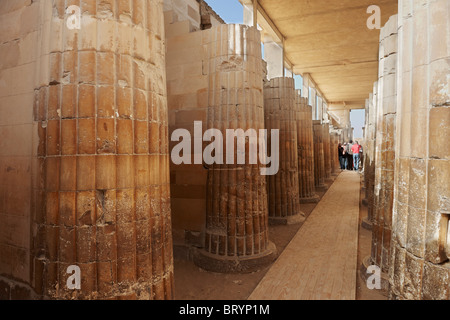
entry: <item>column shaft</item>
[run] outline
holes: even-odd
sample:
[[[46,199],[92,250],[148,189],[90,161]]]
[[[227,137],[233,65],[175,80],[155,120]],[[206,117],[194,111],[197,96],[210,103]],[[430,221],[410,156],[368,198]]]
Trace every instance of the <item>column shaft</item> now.
[[[378,110],[375,165],[375,189],[373,225],[372,242],[372,262],[382,268],[382,272],[387,272],[389,267],[391,236],[394,181],[395,149],[395,135],[396,101],[397,97],[396,86],[397,44],[397,15],[391,17],[384,27],[381,29],[380,40],[380,48],[379,75],[378,84],[380,93]]]
[[[329,129],[329,125],[328,123],[324,123],[323,125],[322,123],[323,133],[323,143],[324,155],[325,175],[325,180],[331,180],[331,156],[330,151],[331,149],[330,144],[331,146],[331,141]]]
[[[274,129],[279,131],[279,141],[280,167],[277,175],[267,176],[268,191],[269,216],[271,223],[281,224],[299,222],[303,220],[303,216],[300,210],[299,195],[298,172],[298,158],[297,131],[296,110],[294,82],[294,78],[274,78],[267,83],[264,89],[264,100],[265,122],[270,138],[270,131]]]
[[[314,173],[315,189],[323,191],[327,189],[325,182],[325,165],[324,158],[323,135],[323,129],[322,125],[319,120],[313,120],[313,130],[314,140],[313,138],[314,146]]]
[[[216,162],[208,167],[206,206],[205,250],[199,250],[194,258],[196,264],[205,269],[218,272],[249,272],[273,260],[274,246],[268,240],[268,216],[266,182],[266,177],[261,174],[260,169],[264,167],[258,158],[257,164],[250,164],[247,155],[245,164],[237,164],[238,150],[234,147],[233,154],[236,164],[221,164]],[[209,58],[205,62],[209,67],[208,112],[207,128],[220,130],[225,141],[227,129],[255,130],[258,135],[259,129],[264,129],[263,89],[260,41],[260,34],[255,28],[239,25],[225,25],[210,29],[210,36],[207,42]],[[245,139],[245,153],[251,150],[250,139]],[[215,154],[221,153],[225,156],[230,150],[216,150]],[[228,46],[217,45],[226,43]]]
[[[297,119],[298,161],[298,174],[300,203],[318,202],[320,197],[315,193],[314,178],[314,150],[311,106],[307,105],[307,98],[304,98],[297,94],[296,97]]]
[[[35,119],[37,123],[39,142],[37,160],[40,178],[36,181],[33,249],[33,286],[42,297],[61,299],[169,299],[173,297],[173,269],[170,200],[166,87],[165,83],[162,2],[157,0],[123,2],[120,6],[111,1],[101,4],[95,0],[71,2],[82,6],[80,29],[67,29],[65,1],[42,1],[42,10],[51,16],[50,20],[44,19],[42,32],[50,39],[49,47],[42,46],[41,56],[49,63],[40,63],[39,74],[49,78],[36,88]],[[66,285],[68,267],[74,265],[81,269],[81,290],[70,290]],[[125,22],[120,20],[123,15],[131,17]]]
[[[370,133],[370,139],[368,142],[368,157],[369,165],[367,169],[368,189],[368,221],[372,222],[374,214],[374,204],[375,200],[374,196],[375,172],[375,157],[376,149],[377,121],[378,99],[378,82],[374,82],[374,89],[369,102],[370,104],[369,127]]]

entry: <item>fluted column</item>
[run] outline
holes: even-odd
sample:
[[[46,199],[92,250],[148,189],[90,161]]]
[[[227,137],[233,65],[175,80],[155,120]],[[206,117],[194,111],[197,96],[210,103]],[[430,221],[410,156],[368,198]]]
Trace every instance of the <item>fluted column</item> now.
[[[340,172],[339,156],[338,151],[338,138],[336,133],[331,131],[330,136],[330,154],[331,168],[331,172],[332,176],[337,176]]]
[[[375,197],[373,223],[372,244],[372,262],[382,268],[382,272],[387,272],[389,267],[391,236],[394,182],[395,146],[395,133],[396,107],[397,92],[396,87],[397,49],[397,15],[393,15],[381,30],[380,36],[379,65],[379,77],[378,82],[380,95],[379,100],[377,127],[375,170]]]
[[[378,82],[375,82],[373,92],[370,96],[369,103],[369,107],[370,111],[369,116],[369,129],[371,132],[367,150],[369,161],[367,170],[366,174],[367,179],[368,199],[368,215],[367,220],[371,227],[374,214],[375,196],[374,190],[375,180],[375,163],[376,145],[377,125],[378,103]]]
[[[314,178],[314,147],[313,140],[312,117],[312,109],[307,103],[307,98],[303,98],[297,92],[296,97],[297,119],[298,164],[298,174],[300,203],[304,203],[319,202],[319,196],[315,193]]]
[[[370,132],[369,119],[369,111],[370,113],[369,104],[369,99],[365,99],[365,119],[364,142],[363,158],[364,178],[364,199],[362,200],[362,204],[366,206],[367,206],[368,202],[368,177],[369,155],[369,151],[368,153],[369,147]],[[367,220],[367,217],[362,218],[366,220]]]
[[[271,129],[279,130],[279,141],[280,167],[277,174],[267,177],[269,216],[270,222],[276,224],[297,223],[304,220],[304,214],[300,211],[298,173],[298,159],[296,105],[294,83],[294,78],[274,78],[267,83],[264,89],[264,102],[265,124],[270,136]]]
[[[33,226],[33,287],[42,297],[61,299],[171,299],[173,295],[173,269],[170,201],[166,87],[165,83],[162,2],[157,0],[120,2],[87,0],[69,2],[79,6],[81,14],[80,28],[68,29],[66,22],[66,1],[43,0],[41,4],[42,20],[42,38],[50,40],[41,42],[40,82],[36,89],[35,120],[37,124],[39,140],[37,162],[40,177],[35,183],[35,208]],[[70,290],[67,285],[69,266],[80,267],[81,290]]]
[[[325,166],[324,157],[323,134],[323,129],[322,125],[319,120],[313,120],[313,132],[314,154],[314,173],[315,189],[319,191],[324,191],[328,189],[325,183]]]
[[[328,123],[324,123],[322,124],[323,132],[323,142],[324,156],[325,176],[325,180],[330,181],[332,180],[331,173],[331,158],[330,149],[331,139],[329,129],[329,125]]]
[[[193,262],[204,269],[219,272],[250,272],[273,260],[275,248],[268,238],[268,216],[266,178],[260,171],[264,166],[258,157],[257,164],[250,164],[247,156],[245,164],[225,164],[215,163],[208,166],[206,215],[205,248],[197,252]],[[209,79],[208,100],[208,116],[207,125],[208,129],[218,129],[225,138],[227,129],[255,129],[257,134],[264,127],[263,92],[260,35],[256,28],[240,25],[223,25],[205,31],[205,45],[207,49],[204,64],[208,66]],[[249,138],[245,142],[245,151],[251,150]],[[239,151],[235,147],[231,156],[236,159]],[[232,151],[227,149],[225,154]],[[216,149],[216,154],[221,151]]]
[[[389,274],[390,278],[390,299],[449,299],[450,273],[448,266],[450,255],[450,226],[449,222],[450,202],[450,145],[448,139],[450,135],[450,90],[449,86],[450,70],[450,43],[448,39],[450,24],[448,17],[450,2],[446,0],[405,1],[399,0],[398,39],[399,43],[397,81],[398,85],[395,175],[391,259]]]

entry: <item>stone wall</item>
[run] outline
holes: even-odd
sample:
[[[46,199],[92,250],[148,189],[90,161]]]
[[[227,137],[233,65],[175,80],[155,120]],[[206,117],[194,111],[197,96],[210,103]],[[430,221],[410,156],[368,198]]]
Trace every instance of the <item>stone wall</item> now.
[[[6,289],[0,291],[0,298],[24,298],[29,297],[31,292],[28,286],[22,286],[17,284],[30,284],[31,227],[30,227],[32,206],[33,178],[37,169],[32,157],[36,154],[36,140],[32,137],[37,127],[33,122],[33,106],[35,99],[35,85],[38,74],[39,55],[37,49],[41,41],[39,26],[40,18],[39,14],[40,4],[29,0],[5,0],[0,7],[0,150],[0,275],[13,281],[0,280],[0,286]]]
[[[192,31],[196,31],[201,29],[202,21],[200,11],[200,3],[196,0],[163,0],[163,9],[165,13],[170,11],[173,16],[173,22],[182,22],[190,25]]]
[[[206,129],[208,101],[209,80],[205,55],[205,44],[209,42],[210,32],[206,31],[191,32],[190,27],[184,23],[184,29],[177,27],[178,23],[169,21],[166,14],[166,42],[167,46],[166,67],[169,116],[169,137],[177,129],[186,129],[194,137],[194,121],[202,122],[201,137]],[[200,164],[194,164],[194,157],[190,164],[175,164],[170,161],[171,193],[171,200],[174,243],[178,246],[191,245],[203,247],[204,242],[204,229],[206,213],[206,191],[207,169],[202,165],[204,161],[200,160]],[[191,143],[191,150],[195,157],[202,156],[202,150],[194,150],[194,138]],[[170,151],[176,145],[179,141],[170,141]],[[178,32],[172,34],[174,25]],[[200,141],[202,148],[204,143]]]
[[[399,0],[398,39],[399,43],[397,80],[398,86],[396,147],[394,201],[390,277],[390,298],[395,299],[450,299],[450,276],[449,269],[450,247],[449,239],[450,185],[450,147],[448,140],[450,133],[450,45],[448,34],[450,28],[448,16],[450,5],[448,0],[436,0],[414,1]]]
[[[218,26],[221,24],[225,24],[225,22],[208,4],[203,0],[196,0],[198,1],[200,5],[201,27],[203,29],[209,29],[212,27]]]

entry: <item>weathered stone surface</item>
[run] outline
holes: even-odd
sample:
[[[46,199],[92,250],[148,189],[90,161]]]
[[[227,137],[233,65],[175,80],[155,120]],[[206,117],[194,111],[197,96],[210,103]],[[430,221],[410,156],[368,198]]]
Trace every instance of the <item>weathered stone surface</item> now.
[[[219,272],[250,272],[272,261],[275,256],[274,248],[268,240],[268,217],[266,177],[260,173],[264,166],[259,159],[256,164],[250,164],[247,158],[244,164],[236,164],[238,151],[235,147],[232,154],[235,164],[216,163],[206,166],[208,170],[207,182],[205,248],[196,251],[194,262],[203,269]],[[217,129],[226,137],[225,129],[253,129],[257,132],[264,128],[263,89],[263,81],[259,32],[255,28],[239,25],[225,25],[202,31],[207,37],[204,42],[207,49],[204,63],[208,66],[208,102],[206,128]],[[237,43],[246,44],[245,46],[217,45],[222,43],[231,44]],[[245,150],[250,150],[250,138],[245,143]]]
[[[5,164],[29,185],[21,191],[30,200],[21,207],[0,208],[0,214],[9,233],[19,227],[21,231],[5,242],[3,229],[0,230],[0,256],[9,256],[8,263],[0,263],[0,273],[31,285],[10,285],[10,299],[48,298],[53,299],[120,299],[124,298],[147,299],[171,299],[173,295],[173,267],[170,205],[166,88],[164,62],[165,47],[162,35],[162,0],[120,2],[117,6],[112,2],[99,3],[94,0],[72,3],[81,5],[81,29],[68,29],[65,1],[22,1],[2,7],[1,30],[1,53],[9,52],[1,66],[1,79],[14,78],[9,86],[1,85],[0,108],[4,112],[3,96],[22,94],[27,100],[21,100],[24,115],[20,120],[22,132],[11,141],[21,148],[3,145],[2,150],[10,156],[20,156],[28,161],[12,166],[7,158],[0,158],[2,170]],[[74,291],[67,288],[67,267],[77,265],[81,270],[81,290]],[[11,43],[6,46],[8,29],[3,23],[27,18]],[[1,172],[0,198],[4,199],[6,188],[21,186],[12,180],[5,180]],[[15,59],[10,56],[18,50],[24,52]],[[5,138],[4,129],[1,125],[0,134]],[[5,253],[5,245],[13,245]],[[21,155],[23,147],[29,149]]]
[[[400,45],[398,52],[399,72],[396,77],[400,89],[398,100],[395,171],[394,188],[393,233],[392,237],[395,248],[394,252],[405,252],[405,260],[401,259],[393,252],[390,276],[391,296],[401,299],[449,299],[448,288],[448,258],[449,245],[448,240],[449,184],[449,162],[448,143],[441,138],[450,126],[450,119],[447,115],[449,97],[448,82],[450,71],[445,62],[449,57],[449,41],[430,41],[435,35],[429,30],[437,30],[438,26],[448,30],[448,20],[433,19],[440,16],[439,12],[448,12],[450,3],[444,0],[415,2],[399,1],[399,23],[398,36]],[[437,75],[435,66],[441,64]],[[433,58],[426,53],[431,51]],[[429,76],[431,72],[437,76]]]
[[[365,145],[366,143],[364,158],[364,177],[367,196],[366,195],[368,206],[368,213],[367,222],[372,224],[375,210],[375,167],[377,126],[378,90],[378,83],[374,82],[373,91],[369,96],[368,103],[368,112],[366,126],[366,130]]]
[[[332,166],[331,157],[331,143],[330,128],[328,123],[324,123],[322,124],[323,132],[323,143],[324,157],[325,175],[324,179],[330,181],[331,179]]]
[[[326,176],[325,169],[324,146],[323,140],[324,132],[323,127],[320,120],[313,120],[314,156],[314,176],[315,186],[316,190],[326,190],[325,177]]]
[[[271,130],[279,130],[279,142],[278,146],[280,167],[278,173],[267,177],[269,216],[269,221],[283,220],[287,220],[294,216],[304,214],[300,211],[299,194],[298,171],[298,142],[296,105],[294,83],[294,78],[272,78],[265,86],[264,93],[265,126],[268,131],[268,139],[269,145],[276,142],[271,139]]]
[[[378,100],[377,111],[377,122],[375,148],[375,166],[374,197],[372,223],[373,223],[372,246],[372,262],[381,268],[384,273],[388,272],[389,268],[393,202],[394,182],[395,152],[395,134],[396,104],[391,101],[391,97],[396,97],[396,87],[391,80],[396,74],[396,59],[392,59],[397,49],[396,43],[397,39],[397,15],[391,17],[382,29],[380,37],[380,53],[379,68],[378,91],[383,93]],[[390,90],[394,91],[387,93]]]
[[[319,196],[315,193],[314,176],[314,152],[312,120],[312,110],[311,106],[307,105],[307,99],[300,96],[299,92],[297,92],[296,97],[297,119],[298,165],[299,194],[300,198],[300,203],[315,202],[319,202]]]

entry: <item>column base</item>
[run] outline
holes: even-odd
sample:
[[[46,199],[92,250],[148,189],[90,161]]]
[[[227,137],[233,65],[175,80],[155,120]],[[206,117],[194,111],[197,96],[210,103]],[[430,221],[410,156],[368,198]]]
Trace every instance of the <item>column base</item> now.
[[[324,184],[320,185],[315,187],[316,191],[322,192],[326,192],[328,190],[328,186]]]
[[[374,273],[367,272],[368,267],[372,265],[374,265],[371,260],[371,256],[367,256],[369,257],[364,258],[360,268],[360,274],[361,278],[364,282],[363,286],[367,284],[367,279]],[[384,272],[381,272],[380,279],[381,277],[380,285],[381,289],[374,289],[372,290],[377,290],[383,295],[387,297],[388,296],[389,286],[389,281],[388,274]]]
[[[269,225],[291,225],[301,223],[305,221],[306,220],[305,215],[302,211],[297,214],[292,216],[284,217],[270,217],[269,215]]]
[[[300,198],[299,200],[301,204],[310,203],[318,203],[320,201],[320,197],[316,194],[313,195],[313,196],[306,198]]]
[[[195,249],[193,259],[195,265],[207,271],[221,273],[249,273],[257,271],[273,262],[277,256],[277,250],[275,244],[269,241],[268,247],[266,251],[262,253],[250,256],[246,256],[242,257],[238,256],[223,256],[209,253],[202,249]]]
[[[369,217],[366,217],[362,219],[361,226],[365,229],[371,231],[373,227],[373,226],[372,222],[367,218]]]

